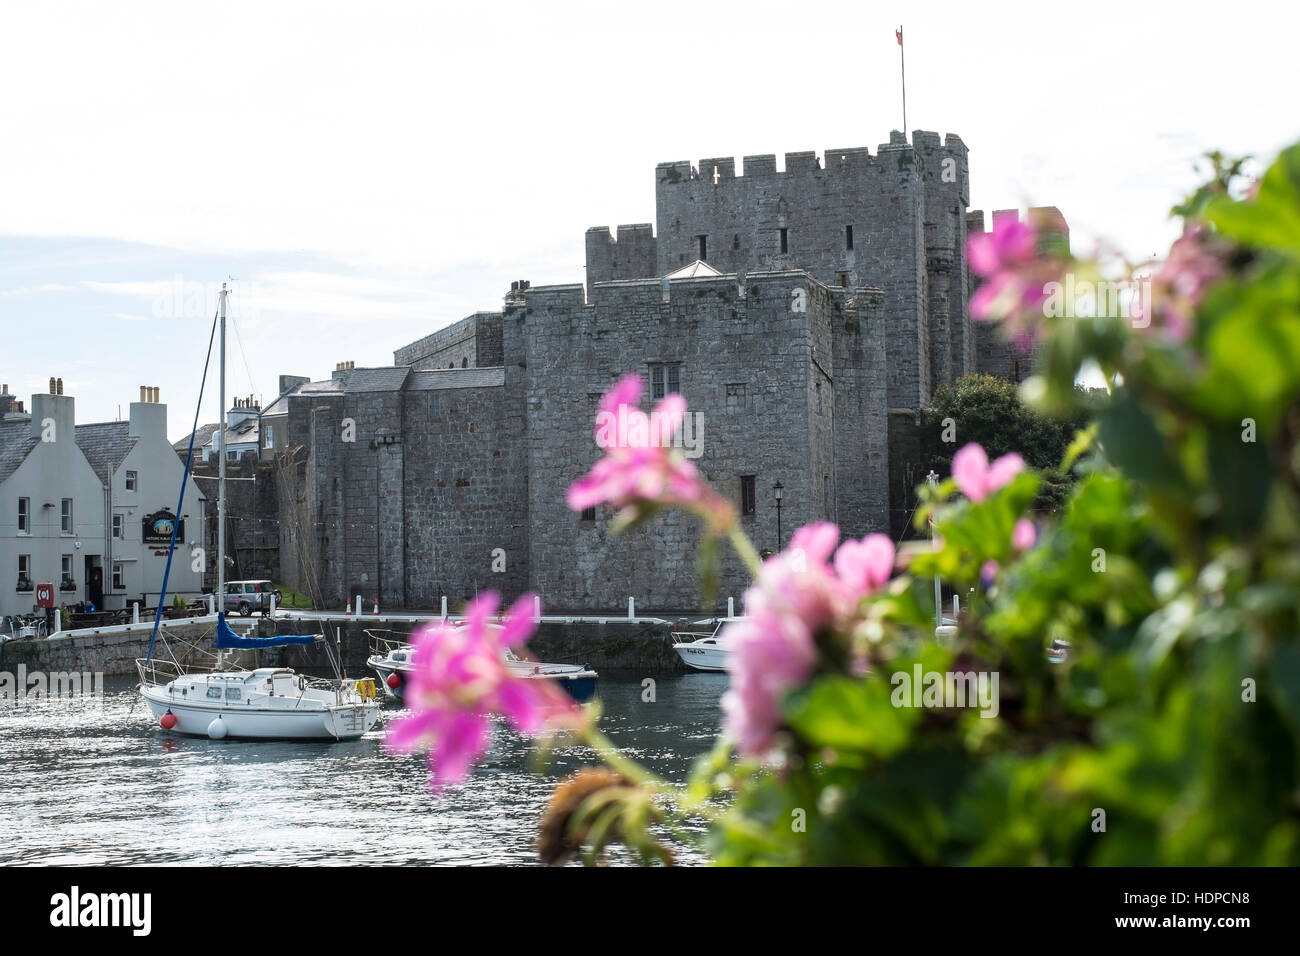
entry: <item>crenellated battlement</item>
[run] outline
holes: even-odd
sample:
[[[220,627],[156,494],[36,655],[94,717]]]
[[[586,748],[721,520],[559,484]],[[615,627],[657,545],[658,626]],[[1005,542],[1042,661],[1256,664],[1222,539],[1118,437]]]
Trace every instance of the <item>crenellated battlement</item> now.
[[[874,156],[869,147],[828,148],[819,156],[816,151],[785,152],[782,169],[777,169],[777,154],[757,154],[743,157],[741,172],[737,172],[736,158],[732,156],[702,158],[695,163],[682,160],[659,163],[656,169],[656,181],[661,186],[674,186],[696,182],[710,183],[717,186],[739,179],[779,176],[799,176],[840,173],[855,174],[882,169],[881,154],[894,154],[900,149],[910,149],[922,154],[947,154],[964,162],[969,151],[959,136],[950,133],[941,138],[937,132],[914,130],[911,144],[900,130],[891,132],[890,142],[879,145]]]

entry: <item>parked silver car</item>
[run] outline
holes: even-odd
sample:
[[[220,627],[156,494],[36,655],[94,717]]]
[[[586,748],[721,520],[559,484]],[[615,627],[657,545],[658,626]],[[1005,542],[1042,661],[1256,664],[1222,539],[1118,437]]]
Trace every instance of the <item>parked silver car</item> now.
[[[266,612],[270,610],[272,595],[278,605],[282,600],[281,593],[270,580],[227,581],[224,608],[227,613],[236,612],[243,616],[249,616],[256,610]]]

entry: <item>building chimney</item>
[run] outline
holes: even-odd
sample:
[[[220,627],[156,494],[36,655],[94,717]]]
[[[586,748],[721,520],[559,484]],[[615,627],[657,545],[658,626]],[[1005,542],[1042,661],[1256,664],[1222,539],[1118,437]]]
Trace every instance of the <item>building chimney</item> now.
[[[129,409],[128,435],[132,437],[151,437],[166,440],[167,420],[167,408],[158,402],[158,387],[141,386],[141,401],[131,403]]]
[[[64,394],[63,382],[61,377],[56,380],[57,388],[57,394],[61,396]]]
[[[74,399],[57,393],[43,394],[32,395],[31,435],[38,440],[61,442],[67,440],[75,442],[75,412]],[[47,430],[47,424],[53,426],[53,430]]]
[[[56,394],[56,380],[52,375],[49,380],[49,389],[48,394],[52,395]]]

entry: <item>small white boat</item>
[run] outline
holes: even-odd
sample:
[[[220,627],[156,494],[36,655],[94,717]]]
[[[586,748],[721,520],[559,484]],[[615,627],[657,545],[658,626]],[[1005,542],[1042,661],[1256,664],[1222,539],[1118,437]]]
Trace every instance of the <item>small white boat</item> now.
[[[745,619],[740,617],[724,617],[695,621],[692,627],[713,626],[712,630],[673,631],[673,637],[678,639],[672,646],[684,662],[693,669],[704,671],[724,671],[732,640],[722,633],[726,624]]]
[[[576,701],[585,701],[594,696],[598,679],[598,673],[584,665],[546,663],[520,658],[507,648],[503,655],[506,666],[513,676],[531,679],[553,679]],[[404,700],[404,692],[409,673],[413,670],[414,649],[410,643],[381,638],[368,631],[372,640],[372,653],[367,662],[368,666],[377,673],[385,695],[399,701]]]
[[[232,647],[270,647],[290,643],[324,642],[321,634],[275,638],[239,638],[226,624],[224,614],[218,616],[218,662],[215,670],[183,672],[177,665],[161,660],[137,660],[141,681],[138,692],[164,729],[187,735],[248,740],[347,740],[359,738],[374,727],[382,711],[373,679],[347,680],[337,676],[331,681],[308,678],[288,668],[221,669],[220,649]]]

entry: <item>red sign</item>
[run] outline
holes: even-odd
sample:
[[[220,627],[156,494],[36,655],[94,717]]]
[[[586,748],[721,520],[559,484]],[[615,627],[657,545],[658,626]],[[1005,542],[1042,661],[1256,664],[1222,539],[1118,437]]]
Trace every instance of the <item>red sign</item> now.
[[[37,606],[41,608],[50,608],[54,607],[54,588],[52,583],[38,583],[36,586],[36,594]]]

